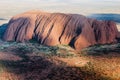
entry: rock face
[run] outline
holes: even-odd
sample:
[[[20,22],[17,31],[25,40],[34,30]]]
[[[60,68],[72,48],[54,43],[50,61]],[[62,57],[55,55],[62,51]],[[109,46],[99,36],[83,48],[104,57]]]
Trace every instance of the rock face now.
[[[69,45],[77,50],[96,44],[100,44],[113,43],[117,41],[116,39],[118,34],[118,31],[115,23],[111,21],[99,21],[94,19],[86,18],[85,16],[74,14],[53,13],[49,13],[38,11],[30,11],[32,12],[27,12],[16,16],[12,18],[9,22],[8,27],[4,35],[3,39],[7,41],[18,41],[22,42],[27,41],[33,38],[37,40],[40,44],[51,46],[62,44],[67,45]]]

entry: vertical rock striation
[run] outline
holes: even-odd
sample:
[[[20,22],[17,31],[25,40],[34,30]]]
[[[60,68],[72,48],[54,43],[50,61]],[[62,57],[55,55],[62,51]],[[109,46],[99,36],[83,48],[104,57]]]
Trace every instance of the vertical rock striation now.
[[[117,39],[118,31],[115,23],[111,21],[102,21],[88,18],[84,16],[76,14],[72,14],[54,13],[49,13],[38,11],[30,11],[32,12],[27,12],[13,17],[9,22],[7,29],[4,35],[3,39],[7,41],[18,41],[22,42],[27,41],[33,38],[37,40],[40,44],[51,46],[62,44],[69,45],[77,50],[96,44],[101,44],[112,43],[117,42],[116,37]]]

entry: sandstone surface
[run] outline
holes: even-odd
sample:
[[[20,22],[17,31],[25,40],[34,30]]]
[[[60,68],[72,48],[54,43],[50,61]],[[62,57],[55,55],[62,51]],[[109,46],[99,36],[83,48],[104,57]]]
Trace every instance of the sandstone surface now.
[[[80,50],[89,46],[97,44],[102,44],[113,43],[117,42],[118,32],[116,25],[116,23],[112,21],[105,21],[97,20],[85,17],[86,16],[76,14],[72,14],[56,13],[50,13],[39,11],[32,11],[28,12],[15,16],[9,21],[7,29],[4,35],[3,39],[7,41],[18,41],[22,42],[27,41],[31,39],[35,39],[41,44],[51,46],[59,45],[60,44],[69,45],[77,50]]]

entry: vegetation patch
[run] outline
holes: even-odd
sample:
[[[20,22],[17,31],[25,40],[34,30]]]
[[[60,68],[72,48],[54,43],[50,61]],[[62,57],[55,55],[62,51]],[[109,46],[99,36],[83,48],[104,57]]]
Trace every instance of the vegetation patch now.
[[[112,53],[120,53],[120,43],[116,43],[118,44],[111,44],[101,45],[97,45],[83,49],[81,52],[85,54],[85,53],[89,55],[91,55],[98,56],[103,55],[107,54],[105,55]]]
[[[21,58],[22,59],[14,61],[12,60],[0,60],[0,80],[120,80],[120,70],[119,72],[120,66],[120,43],[115,44],[97,45],[86,48],[79,52],[77,52],[73,49],[67,45],[66,45],[46,46],[38,44],[36,41],[32,40],[29,40],[31,41],[25,43],[15,42],[8,42],[2,41],[0,38],[0,52],[3,52],[3,54],[5,54],[4,52],[6,52],[13,55],[17,56]],[[83,62],[86,60],[87,60],[86,64],[81,66],[79,64],[85,63]],[[2,79],[2,78],[4,75],[6,79]],[[3,35],[3,32],[1,32],[0,35]],[[67,61],[62,61],[62,60],[66,60]],[[66,63],[69,62],[69,64]],[[77,65],[74,64],[77,63]],[[79,53],[81,54],[76,54]],[[4,74],[5,72],[5,76]]]

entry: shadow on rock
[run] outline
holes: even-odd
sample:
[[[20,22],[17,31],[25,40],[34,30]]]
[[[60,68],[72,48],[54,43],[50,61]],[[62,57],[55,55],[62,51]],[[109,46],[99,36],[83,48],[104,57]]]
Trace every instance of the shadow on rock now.
[[[103,76],[102,75],[100,72],[96,72],[92,66],[91,64],[90,66],[90,64],[83,67],[77,67],[67,66],[66,63],[65,63],[61,61],[52,59],[53,58],[48,58],[41,56],[31,56],[31,57],[24,54],[20,54],[22,55],[17,55],[23,58],[23,59],[19,61],[12,61],[4,60],[0,60],[0,64],[4,65],[6,67],[7,71],[8,72],[14,74],[13,79],[11,80],[14,80],[14,76],[16,75],[18,75],[16,76],[21,78],[16,80],[112,80],[111,78]],[[18,54],[14,54],[16,55]]]

